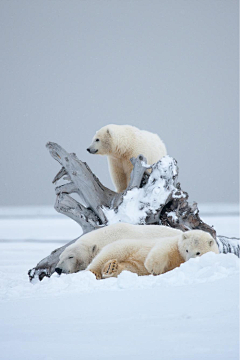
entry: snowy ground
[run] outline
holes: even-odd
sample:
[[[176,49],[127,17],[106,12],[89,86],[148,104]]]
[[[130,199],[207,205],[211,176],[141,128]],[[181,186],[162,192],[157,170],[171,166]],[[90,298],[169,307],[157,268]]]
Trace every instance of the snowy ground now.
[[[1,359],[6,360],[25,359],[43,360],[80,359],[131,359],[202,360],[235,360],[239,359],[239,259],[232,254],[224,255],[207,254],[198,259],[193,259],[169,273],[155,277],[138,277],[134,274],[124,272],[118,278],[97,281],[92,274],[85,272],[60,277],[55,274],[49,279],[30,285],[26,271],[56,248],[79,235],[81,230],[74,222],[58,215],[48,208],[40,209],[0,209],[0,336]],[[211,206],[203,206],[201,216],[209,225],[214,225],[219,235],[234,236],[239,237],[239,220],[236,207],[222,205],[217,207]]]

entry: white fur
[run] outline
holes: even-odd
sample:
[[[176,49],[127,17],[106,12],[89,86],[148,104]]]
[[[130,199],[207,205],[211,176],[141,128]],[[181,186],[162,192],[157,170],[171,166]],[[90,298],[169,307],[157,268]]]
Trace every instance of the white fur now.
[[[184,257],[185,261],[189,260],[190,258],[194,258],[198,256],[200,256],[210,251],[214,252],[217,254],[219,253],[219,249],[217,244],[216,242],[208,232],[206,232],[199,230],[193,230],[183,233],[182,238],[183,239],[179,239],[178,244],[179,251],[182,257]]]
[[[155,163],[167,154],[165,145],[159,137],[159,136],[150,132],[138,129],[138,128],[128,125],[118,125],[110,124],[97,131],[88,150],[92,154],[106,155],[108,159],[109,168],[112,179],[117,191],[120,192],[126,189],[130,180],[130,176],[133,166],[129,158],[136,157],[141,154],[145,156],[149,165]]]
[[[91,232],[84,235],[73,244],[67,247],[60,256],[59,261],[56,267],[60,269],[65,273],[73,273],[85,269],[92,260],[100,251],[106,245],[121,239],[139,239],[150,240],[154,238],[167,237],[175,236],[183,232],[179,230],[164,226],[146,225],[135,225],[124,223],[117,223]]]
[[[200,256],[210,251],[219,253],[218,247],[215,241],[209,233],[199,230],[192,230],[185,233],[181,232],[175,236],[169,237],[145,238],[147,239],[135,240],[131,239],[119,240],[104,247],[98,255],[93,260],[87,269],[93,272],[98,279],[112,276],[116,276],[124,270],[129,270],[140,275],[145,275],[152,274],[157,275],[173,269],[192,257]]]

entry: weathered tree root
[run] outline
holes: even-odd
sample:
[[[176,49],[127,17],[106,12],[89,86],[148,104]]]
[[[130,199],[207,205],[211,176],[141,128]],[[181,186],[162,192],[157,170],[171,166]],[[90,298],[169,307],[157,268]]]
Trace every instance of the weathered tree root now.
[[[29,270],[28,273],[30,281],[31,281],[36,278],[37,278],[41,281],[45,276],[49,277],[54,273],[57,263],[58,263],[60,254],[65,250],[65,248],[75,242],[78,238],[76,238],[63,246],[59,248],[52,251],[50,255],[43,259],[37,264],[35,268]]]
[[[221,252],[232,252],[239,256],[239,246],[226,237],[216,236],[215,230],[201,220],[196,202],[189,206],[187,192],[182,191],[180,185],[177,181],[178,175],[178,169],[176,160],[167,156],[151,166],[146,165],[146,160],[141,154],[136,158],[131,159],[133,166],[130,183],[125,191],[121,193],[117,193],[105,187],[92,172],[87,164],[78,159],[75,153],[67,153],[62,147],[55,143],[50,142],[46,145],[52,157],[60,163],[62,167],[52,182],[55,183],[62,178],[70,182],[56,188],[57,199],[55,205],[56,211],[69,217],[80,225],[84,234],[104,226],[121,221],[136,224],[147,224],[165,225],[185,231],[192,229],[200,229],[209,232],[217,241]],[[32,269],[28,273],[30,281],[37,277],[41,281],[45,276],[50,277],[54,271],[60,255],[65,248],[77,240],[76,239],[53,251],[49,256],[42,260]],[[80,199],[81,204],[68,195],[76,192]],[[145,170],[152,169],[150,174]],[[132,205],[129,211],[129,204]],[[135,208],[135,213],[131,210]]]

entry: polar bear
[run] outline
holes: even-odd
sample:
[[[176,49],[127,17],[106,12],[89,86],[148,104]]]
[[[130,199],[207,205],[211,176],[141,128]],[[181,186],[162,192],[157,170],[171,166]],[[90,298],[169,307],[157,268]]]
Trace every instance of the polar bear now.
[[[152,165],[158,161],[167,154],[166,148],[163,142],[157,135],[147,131],[141,130],[135,127],[128,125],[117,125],[111,124],[101,128],[96,133],[89,148],[87,148],[87,151],[92,154],[107,155],[109,168],[111,177],[117,192],[121,192],[125,190],[130,180],[130,176],[133,166],[130,160],[132,157],[136,157],[141,154],[146,157],[148,165]]]
[[[68,246],[62,253],[59,258],[59,260],[55,270],[58,274],[65,273],[72,273],[77,272],[86,268],[103,247],[115,241],[122,239],[141,239],[148,240],[163,237],[171,237],[182,233],[181,230],[174,229],[166,226],[156,225],[134,225],[126,223],[117,223],[93,231],[84,235],[73,244]]]
[[[170,237],[140,240],[129,239],[119,240],[104,247],[98,255],[92,261],[86,269],[95,274],[96,278],[99,279],[118,276],[124,269],[141,275],[150,275],[148,274],[158,275],[166,272],[178,267],[182,263],[192,258],[203,255],[207,252],[211,251],[217,254],[219,253],[217,244],[210,234],[201,230],[192,230]]]

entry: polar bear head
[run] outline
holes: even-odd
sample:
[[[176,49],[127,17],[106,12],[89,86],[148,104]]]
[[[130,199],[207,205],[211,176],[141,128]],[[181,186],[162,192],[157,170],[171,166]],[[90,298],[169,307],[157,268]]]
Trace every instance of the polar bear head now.
[[[122,155],[126,153],[129,148],[132,148],[135,140],[135,133],[137,129],[130,125],[122,125],[110,124],[105,126],[98,130],[93,138],[92,143],[87,150],[89,153],[94,154],[105,155],[109,156],[114,154],[117,157]]]
[[[108,125],[98,130],[93,138],[91,145],[87,148],[87,151],[92,154],[105,155],[109,155],[112,151],[112,127],[115,125]]]
[[[178,244],[179,251],[181,255],[185,260],[186,261],[192,258],[203,255],[204,254],[211,251],[217,254],[219,253],[218,247],[215,241],[211,235],[207,232],[200,230],[191,230],[182,234],[179,239]]]
[[[86,268],[96,254],[97,250],[97,246],[95,245],[89,247],[84,244],[81,244],[77,243],[79,244],[74,244],[70,245],[63,251],[59,257],[59,261],[56,266],[55,270],[59,275],[62,273],[67,273],[65,274],[73,273],[86,269]]]

